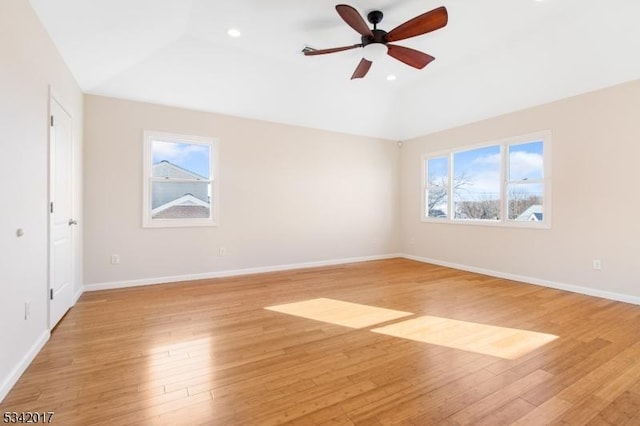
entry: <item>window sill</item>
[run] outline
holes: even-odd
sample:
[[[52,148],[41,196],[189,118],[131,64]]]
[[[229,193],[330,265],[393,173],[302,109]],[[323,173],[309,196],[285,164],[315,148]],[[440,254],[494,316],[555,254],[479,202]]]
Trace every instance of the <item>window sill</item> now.
[[[484,220],[476,220],[460,219],[452,220],[448,219],[426,218],[422,218],[420,222],[434,224],[454,225],[473,226],[477,226],[522,229],[551,229],[551,224],[547,222],[508,222]]]
[[[154,219],[151,221],[147,221],[143,222],[142,227],[145,228],[173,228],[196,227],[215,227],[219,226],[218,222],[214,221],[210,219],[194,220],[176,219]]]

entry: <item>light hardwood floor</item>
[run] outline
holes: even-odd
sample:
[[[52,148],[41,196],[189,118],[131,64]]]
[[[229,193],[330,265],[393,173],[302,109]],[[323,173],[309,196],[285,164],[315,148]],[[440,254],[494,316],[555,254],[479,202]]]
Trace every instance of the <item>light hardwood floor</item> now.
[[[39,355],[0,406],[0,411],[54,411],[53,424],[66,425],[185,424],[245,425],[296,424],[376,425],[397,424],[431,425],[582,424],[640,425],[640,307],[401,259],[393,259],[331,267],[87,293],[65,317]],[[370,330],[424,316],[551,334],[559,337],[514,360],[376,333]],[[408,312],[415,314],[367,327],[349,328],[263,308],[317,298],[324,298]]]

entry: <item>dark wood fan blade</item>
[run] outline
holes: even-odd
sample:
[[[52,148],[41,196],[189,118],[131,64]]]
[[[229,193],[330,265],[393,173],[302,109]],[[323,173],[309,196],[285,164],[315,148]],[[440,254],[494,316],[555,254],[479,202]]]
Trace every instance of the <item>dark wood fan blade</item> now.
[[[386,37],[387,42],[393,42],[424,34],[445,27],[448,21],[448,14],[446,8],[443,6],[428,12],[427,12],[412,19],[391,30]]]
[[[363,36],[373,37],[373,33],[365,21],[357,10],[352,7],[344,4],[340,4],[335,7],[338,13],[345,22],[356,31]]]
[[[387,52],[389,56],[391,56],[400,61],[415,68],[419,69],[423,68],[435,59],[435,58],[423,52],[402,46],[387,44],[388,51]]]
[[[304,52],[305,57],[306,56],[310,56],[319,55],[338,52],[352,49],[360,47],[362,47],[362,44],[355,44],[355,45],[333,48],[326,49],[308,50]]]
[[[358,65],[351,78],[353,81],[353,79],[362,78],[367,74],[372,64],[372,62],[367,60],[363,58]]]

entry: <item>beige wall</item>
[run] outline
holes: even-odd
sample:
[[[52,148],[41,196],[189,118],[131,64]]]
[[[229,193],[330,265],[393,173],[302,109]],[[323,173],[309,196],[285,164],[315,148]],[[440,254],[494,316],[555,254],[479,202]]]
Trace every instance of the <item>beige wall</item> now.
[[[640,157],[640,80],[629,83],[412,140],[405,143],[401,155],[401,239],[405,253],[424,259],[429,259],[493,273],[508,274],[563,288],[577,286],[579,290],[592,294],[612,296],[640,303],[640,279],[638,261],[640,250],[640,190],[638,178],[638,164]],[[425,223],[420,221],[421,179],[421,155],[429,152],[476,144],[534,132],[549,129],[552,134],[552,228],[548,230],[517,229]],[[602,271],[593,271],[592,259],[602,259]]]
[[[53,88],[73,117],[74,128],[75,184],[75,216],[82,223],[81,187],[83,100],[82,94],[29,4],[27,0],[1,0],[0,5],[0,184],[0,346],[0,401],[48,337],[47,266],[48,228],[48,128],[49,86]],[[78,262],[75,269],[75,288],[77,296],[82,288],[82,226],[73,229]],[[31,317],[25,320],[25,304],[28,300],[31,304]],[[19,238],[15,235],[18,228],[24,229],[24,236]]]
[[[139,280],[160,281],[168,277],[184,276],[285,265],[384,255],[398,252],[398,168],[399,150],[395,142],[276,124],[90,95],[85,97],[85,280],[87,284],[121,283]],[[220,227],[155,229],[141,228],[142,160],[142,141],[143,129],[219,138],[220,159]],[[110,265],[111,254],[120,254],[121,264]],[[227,256],[218,255],[220,247],[226,247]]]

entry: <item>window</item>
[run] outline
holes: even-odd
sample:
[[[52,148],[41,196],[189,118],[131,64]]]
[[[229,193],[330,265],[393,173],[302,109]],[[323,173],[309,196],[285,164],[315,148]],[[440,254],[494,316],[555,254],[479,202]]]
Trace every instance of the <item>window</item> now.
[[[217,167],[217,143],[215,139],[193,136],[178,135],[156,132],[144,131],[143,227],[211,226],[217,225],[218,192],[216,175]]]
[[[448,157],[437,157],[427,160],[428,185],[427,198],[427,216],[431,218],[438,218],[440,219],[448,217],[449,195],[449,166]]]
[[[498,220],[500,216],[500,180],[501,158],[501,147],[496,145],[465,151],[456,152],[452,154],[453,160],[452,167],[454,179],[453,186],[453,211],[455,219]]]
[[[544,191],[545,187],[544,174],[544,144],[542,140],[528,143],[509,145],[508,161],[507,194],[507,216],[509,221],[544,221]]]
[[[470,223],[534,227],[550,227],[550,157],[550,134],[545,132],[511,139],[468,149],[436,153],[423,157],[424,170],[423,193],[424,197],[422,218],[426,221],[452,223]]]

